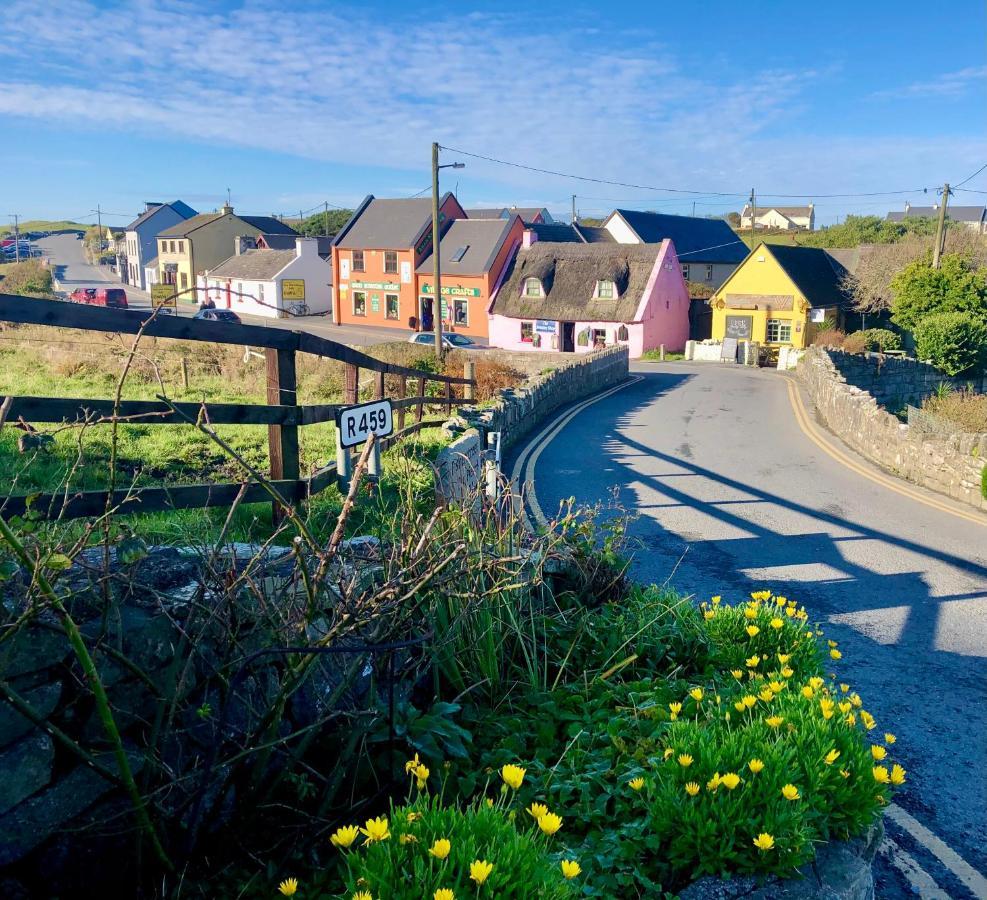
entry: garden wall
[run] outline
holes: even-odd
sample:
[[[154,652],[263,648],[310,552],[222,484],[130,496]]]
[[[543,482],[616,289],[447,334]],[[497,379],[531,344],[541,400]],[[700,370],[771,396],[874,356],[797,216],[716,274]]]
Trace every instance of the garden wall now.
[[[888,358],[878,354],[857,355],[812,346],[798,365],[796,377],[806,388],[824,424],[851,447],[875,463],[908,480],[980,509],[987,510],[987,501],[982,494],[982,481],[987,455],[987,434],[938,436],[918,432],[887,411],[885,405],[895,407],[904,402],[919,403],[943,382],[956,383],[925,364],[910,360]]]

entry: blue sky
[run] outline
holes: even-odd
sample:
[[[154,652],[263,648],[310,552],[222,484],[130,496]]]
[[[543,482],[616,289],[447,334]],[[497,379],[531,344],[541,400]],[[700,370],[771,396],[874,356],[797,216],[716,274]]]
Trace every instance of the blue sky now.
[[[961,180],[987,161],[987,17],[982,0],[954,0],[935,11],[918,2],[718,2],[664,4],[611,1],[604,6],[547,0],[516,9],[504,4],[457,4],[148,0],[12,0],[0,34],[0,127],[5,159],[0,216],[90,218],[98,202],[112,224],[123,224],[149,200],[183,199],[199,210],[216,208],[230,188],[238,212],[295,214],[323,203],[350,207],[365,195],[408,196],[429,187],[430,141],[490,157],[612,181],[700,192],[696,195],[609,186],[544,175],[445,152],[442,161],[464,160],[465,170],[444,172],[443,188],[457,188],[463,205],[542,205],[567,213],[573,192],[582,215],[599,215],[619,205],[700,214],[738,209],[753,186],[763,205],[816,201],[818,219],[826,224],[850,212],[877,213],[934,200],[921,189]],[[987,192],[987,171],[964,187]],[[952,202],[979,203],[987,194],[966,193]],[[822,197],[882,191],[879,197]]]

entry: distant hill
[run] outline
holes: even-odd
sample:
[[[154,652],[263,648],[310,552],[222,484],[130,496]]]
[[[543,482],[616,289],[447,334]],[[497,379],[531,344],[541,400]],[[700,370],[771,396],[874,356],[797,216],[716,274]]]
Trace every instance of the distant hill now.
[[[19,223],[19,230],[21,234],[44,231],[52,232],[67,231],[80,231],[85,232],[90,226],[86,224],[65,220],[26,220]],[[0,235],[6,235],[13,234],[13,224],[0,225]]]

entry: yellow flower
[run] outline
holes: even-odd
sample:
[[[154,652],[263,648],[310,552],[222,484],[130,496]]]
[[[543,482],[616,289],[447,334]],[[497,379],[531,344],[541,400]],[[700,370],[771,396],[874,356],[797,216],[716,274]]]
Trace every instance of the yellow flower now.
[[[859,708],[862,706],[862,700],[858,694],[855,692],[850,695],[849,699],[854,706],[854,707]]]
[[[292,896],[297,892],[298,886],[298,881],[294,878],[288,878],[281,882],[278,887],[279,892],[284,896],[288,897]]]
[[[371,893],[367,891],[359,891],[353,895],[352,900],[373,900]]]
[[[882,766],[876,766],[872,768],[872,773],[875,780],[880,783],[885,784],[890,783],[890,776],[886,767]]]
[[[850,774],[849,770],[842,769],[844,770],[840,770],[840,772],[841,776],[845,779],[849,778]]]
[[[413,759],[406,762],[405,767],[406,774],[410,774],[421,765],[417,751]]]
[[[839,687],[840,687],[841,692],[845,694],[849,691],[849,685],[845,683],[840,683]]]
[[[887,751],[885,747],[880,745],[872,745],[870,749],[873,759],[877,761],[883,760],[887,756]]]
[[[824,758],[824,762],[828,765],[832,765],[839,757],[841,755],[839,751],[834,748],[828,752]]]
[[[784,722],[784,718],[780,716],[773,716],[765,718],[765,721],[768,726],[772,728],[777,728]]]
[[[775,597],[775,602],[777,606],[784,606],[787,602],[787,598],[783,596]]]
[[[691,797],[695,796],[699,793],[700,789],[700,785],[695,782],[688,782],[685,786],[685,790],[687,794]]]
[[[690,690],[689,694],[694,700],[698,702],[702,701],[704,694],[702,687],[697,687]]]
[[[405,845],[411,843],[417,843],[418,839],[414,834],[406,833],[400,835],[399,840],[399,844]]]
[[[860,710],[860,716],[861,720],[867,730],[871,730],[876,726],[876,722],[873,716],[865,710]]]
[[[839,709],[841,713],[845,715],[850,712],[853,705],[846,701],[842,701],[837,704]]]
[[[824,697],[820,701],[820,707],[824,719],[828,720],[833,717],[835,704],[832,700]]]
[[[678,702],[673,702],[668,704],[670,712],[673,716],[677,716],[681,712],[682,704]]]
[[[513,765],[509,764],[502,767],[501,776],[504,782],[511,788],[515,790],[519,789],[523,781],[526,774],[526,769]]]
[[[784,666],[779,673],[786,679],[791,678],[794,674],[794,670],[788,666]]]
[[[470,878],[475,881],[478,885],[482,885],[489,876],[493,868],[493,864],[484,860],[475,860],[470,865]]]
[[[835,660],[839,660],[842,658],[842,654],[839,650],[834,648],[829,651],[830,657]]]
[[[743,702],[738,700],[734,703],[735,709],[739,712],[743,712],[747,708]]]
[[[761,591],[753,592],[751,594],[752,599],[756,601],[765,601],[771,598],[771,590],[762,590]]]
[[[360,829],[362,833],[366,836],[368,842],[373,842],[382,841],[390,837],[389,825],[387,817],[379,817],[375,819],[368,819],[365,827]]]
[[[753,619],[757,617],[758,611],[758,607],[754,604],[750,604],[745,607],[744,614],[747,619]]]
[[[645,779],[641,777],[637,777],[628,781],[628,785],[632,790],[636,791],[640,791],[643,787],[645,783]]]
[[[741,780],[737,774],[733,773],[725,773],[720,780],[723,785],[729,790],[734,790],[739,784]]]
[[[536,821],[548,812],[547,806],[540,803],[533,802],[527,811]]]
[[[433,900],[455,900],[455,898],[453,890],[446,888],[442,888],[435,891],[433,896]]]
[[[756,705],[757,699],[755,696],[747,694],[749,695],[744,695],[741,699],[741,701],[745,707],[749,709]]]
[[[717,771],[707,783],[706,786],[709,791],[715,791],[718,787],[721,782],[721,777]]]
[[[781,791],[783,797],[787,800],[792,801],[800,799],[800,794],[798,788],[791,784],[786,784]]]
[[[783,654],[779,653],[777,656],[779,663],[783,665],[788,663],[790,659],[790,654]]]
[[[895,764],[892,768],[890,776],[890,783],[896,786],[899,786],[905,783],[906,777],[906,770],[898,764]]]
[[[449,839],[436,839],[427,853],[440,860],[445,860],[451,851],[451,843]]]
[[[422,814],[414,811],[409,811],[406,816],[406,819],[409,824],[411,824],[418,820],[422,818]]]
[[[886,743],[890,745],[896,743],[896,736],[892,733],[885,733],[884,738]]]
[[[758,758],[753,758],[748,762],[748,767],[752,773],[756,774],[760,772],[764,769],[764,762]]]
[[[704,611],[703,615],[705,620],[710,620],[715,617],[716,614],[714,609],[709,609]]]
[[[663,753],[663,758],[666,762],[674,753],[674,750],[671,748],[666,748]]]
[[[720,604],[722,599],[720,595],[718,595],[711,598],[711,601],[714,606]]]
[[[809,679],[808,684],[815,690],[819,690],[823,686],[824,680],[820,677],[816,676]]]
[[[764,687],[759,693],[759,698],[764,702],[770,702],[774,697],[774,692],[768,687]]]
[[[779,617],[775,617],[770,620],[770,625],[773,629],[777,630],[782,628],[784,624],[783,620]]]
[[[680,754],[677,759],[680,766],[685,767],[690,766],[693,762],[693,757],[688,754]]]
[[[486,798],[485,802],[487,807],[491,809],[494,805],[494,802],[492,798]]]
[[[796,613],[796,610],[794,606],[787,606],[785,612],[788,617],[794,617]]]
[[[774,839],[772,835],[768,833],[760,833],[753,841],[755,847],[762,851],[770,851],[774,846]]]
[[[805,685],[801,690],[802,695],[807,699],[811,699],[814,695],[814,689],[809,685]]]
[[[853,726],[856,724],[856,716],[852,713],[848,713],[845,720],[848,725]]]
[[[340,827],[336,832],[331,835],[330,840],[331,844],[341,849],[347,849],[354,843],[359,833],[358,826],[348,826]]]
[[[423,790],[425,786],[430,773],[429,769],[423,765],[419,765],[414,771],[413,773],[416,778],[416,785],[419,790]]]
[[[553,813],[548,813],[538,818],[538,827],[547,835],[553,835],[561,828],[562,820],[559,816]]]
[[[758,626],[754,625],[750,625],[745,628],[748,635],[753,638],[759,634],[760,630]]]
[[[571,879],[576,877],[581,874],[581,868],[579,864],[576,860],[566,860],[564,859],[560,861],[560,865],[563,876],[567,879]]]
[[[743,670],[739,669],[731,670],[731,675],[736,679],[740,679],[744,675]]]
[[[747,667],[752,668],[756,667],[760,661],[760,656],[756,654],[751,657],[745,660]]]
[[[774,681],[770,681],[768,686],[775,694],[779,693],[783,690],[785,686],[785,682]]]

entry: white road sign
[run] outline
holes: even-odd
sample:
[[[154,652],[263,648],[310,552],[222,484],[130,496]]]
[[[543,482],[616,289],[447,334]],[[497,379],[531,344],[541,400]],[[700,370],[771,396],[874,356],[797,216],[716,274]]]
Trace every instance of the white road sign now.
[[[380,438],[390,435],[393,431],[393,417],[390,399],[385,399],[346,408],[337,414],[338,439],[341,447],[348,448],[364,443],[373,434]]]

